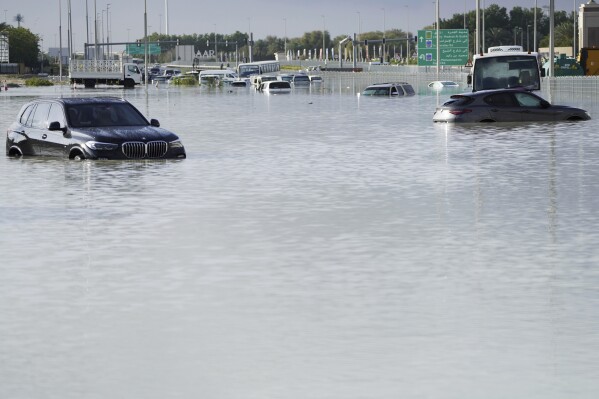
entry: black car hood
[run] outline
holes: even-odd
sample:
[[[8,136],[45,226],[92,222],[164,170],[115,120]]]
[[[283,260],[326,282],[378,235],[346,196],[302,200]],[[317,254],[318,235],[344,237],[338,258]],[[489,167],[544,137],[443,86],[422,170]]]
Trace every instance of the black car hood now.
[[[178,139],[177,135],[167,130],[161,128],[150,126],[118,126],[114,127],[101,127],[79,128],[73,128],[70,133],[74,136],[85,136],[91,140],[102,142],[120,143],[130,141],[140,141],[144,142],[162,140],[169,142]]]

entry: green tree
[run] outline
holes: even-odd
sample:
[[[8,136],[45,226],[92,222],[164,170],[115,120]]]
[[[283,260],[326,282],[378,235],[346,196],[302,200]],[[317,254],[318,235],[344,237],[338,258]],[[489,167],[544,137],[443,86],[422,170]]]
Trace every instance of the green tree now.
[[[7,28],[9,40],[9,51],[11,62],[23,63],[25,66],[32,67],[36,67],[38,64],[40,50],[38,46],[39,38],[28,29],[20,27],[16,28],[12,27]]]

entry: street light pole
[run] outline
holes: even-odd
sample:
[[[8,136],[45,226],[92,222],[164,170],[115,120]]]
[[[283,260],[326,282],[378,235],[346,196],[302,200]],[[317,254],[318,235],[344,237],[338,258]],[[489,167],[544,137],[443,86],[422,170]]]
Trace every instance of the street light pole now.
[[[107,3],[106,8],[107,6],[106,15],[106,42],[109,43],[110,43],[110,27],[109,20],[110,22],[109,13],[110,3]],[[107,44],[107,52],[110,60],[110,46],[111,45]]]
[[[576,57],[576,0],[573,0],[572,4],[574,8],[572,11],[572,25],[574,25],[574,32],[572,32],[572,57]]]
[[[285,18],[283,18],[284,24],[284,44],[285,58],[287,58],[287,19]]]
[[[215,53],[215,58],[217,61],[218,62],[217,42],[216,28],[216,24],[214,24],[214,39],[215,45],[214,43]]]
[[[359,11],[357,11],[358,19],[358,34],[357,39],[358,45],[357,43],[358,49],[357,55],[361,60],[361,47],[359,43],[361,39],[361,15]]]
[[[62,81],[62,21],[62,11],[61,0],[59,0],[59,80]]]
[[[441,0],[436,0],[436,36],[437,34],[436,41],[436,62],[437,66],[436,71],[436,80],[439,80],[440,66],[440,35],[439,16],[440,12],[439,11],[440,7],[439,6],[439,1]]]
[[[385,45],[386,38],[386,15],[385,8],[382,8],[383,14],[383,37],[382,50],[381,61],[381,65],[384,65],[386,54],[386,43]]]
[[[409,65],[410,53],[410,48],[409,29],[409,9],[408,5],[405,5],[407,11],[406,12],[407,21],[406,40],[406,47],[407,45],[406,54],[406,65]]]
[[[322,48],[322,59],[324,60],[325,66],[327,63],[325,43],[325,32],[326,28],[325,21],[325,17],[326,16],[322,15],[323,23],[323,28],[322,37],[323,41]]]
[[[147,33],[148,29],[147,20],[147,0],[144,0],[144,84],[146,92],[147,92],[148,88],[148,67],[147,69],[148,61],[148,38]]]
[[[537,1],[539,0],[535,0],[534,17],[534,21],[533,26],[534,24],[533,31],[533,51],[536,52],[537,50]]]

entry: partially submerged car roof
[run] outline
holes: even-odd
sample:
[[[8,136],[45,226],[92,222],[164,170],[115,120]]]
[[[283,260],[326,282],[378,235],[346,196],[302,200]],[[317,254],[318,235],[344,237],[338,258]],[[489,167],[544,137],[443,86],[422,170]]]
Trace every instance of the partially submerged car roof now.
[[[127,102],[125,99],[117,97],[110,97],[67,97],[51,99],[55,101],[70,105],[81,104],[106,103],[123,103]]]

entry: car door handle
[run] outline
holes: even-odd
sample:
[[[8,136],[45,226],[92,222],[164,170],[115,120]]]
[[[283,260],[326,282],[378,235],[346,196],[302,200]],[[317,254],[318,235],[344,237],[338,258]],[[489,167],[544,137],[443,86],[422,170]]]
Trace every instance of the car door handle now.
[[[42,139],[46,139],[47,138],[47,134],[44,133],[42,136]]]

